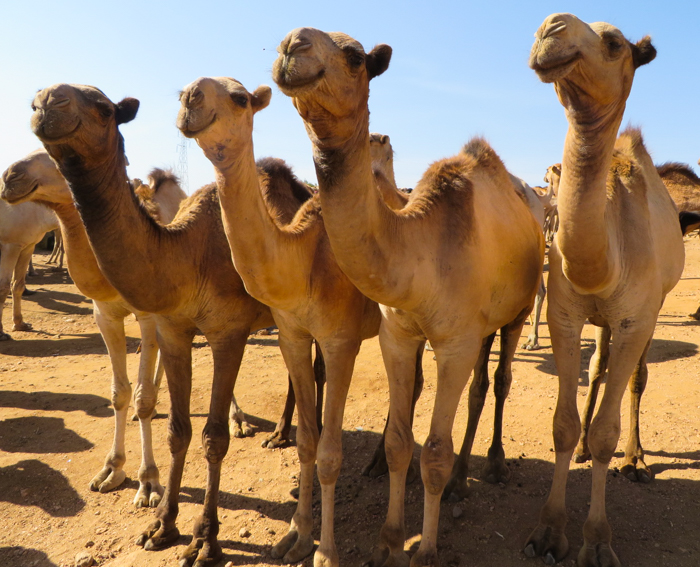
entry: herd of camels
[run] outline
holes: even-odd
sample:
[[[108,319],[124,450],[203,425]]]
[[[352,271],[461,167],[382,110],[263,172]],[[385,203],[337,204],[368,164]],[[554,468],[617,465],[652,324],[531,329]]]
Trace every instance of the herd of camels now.
[[[314,552],[312,489],[315,470],[322,489],[321,535],[313,560],[316,567],[339,566],[334,534],[334,492],[342,461],[341,437],[345,402],[361,341],[378,335],[390,387],[390,408],[382,440],[368,469],[371,474],[389,473],[390,492],[387,516],[367,566],[406,566],[404,515],[405,482],[413,471],[413,410],[422,388],[422,356],[428,340],[437,360],[438,380],[429,434],[422,447],[419,470],[425,488],[422,538],[410,566],[438,565],[438,516],[442,497],[465,494],[470,451],[489,385],[488,360],[496,332],[500,329],[501,350],[493,381],[496,404],[493,438],[482,477],[492,483],[509,480],[501,439],[503,408],[512,380],[511,365],[526,318],[544,296],[545,232],[555,232],[549,252],[548,321],[560,386],[553,427],[555,454],[554,481],[537,525],[524,545],[524,554],[554,565],[568,554],[565,496],[570,461],[593,460],[590,504],[578,566],[618,567],[605,505],[605,477],[620,435],[620,409],[625,388],[631,389],[631,431],[622,471],[630,480],[651,481],[639,436],[639,405],[647,380],[646,359],[660,308],[684,267],[683,234],[700,226],[700,181],[686,165],[654,165],[636,128],[618,133],[636,69],[652,61],[657,53],[648,37],[634,44],[608,23],[587,24],[570,14],[550,15],[538,29],[528,64],[543,82],[552,83],[569,123],[562,161],[548,170],[549,191],[539,196],[507,171],[496,152],[481,138],[472,139],[458,154],[432,164],[410,195],[396,188],[389,136],[369,134],[369,82],[387,70],[393,50],[383,43],[368,52],[350,36],[303,27],[290,32],[279,46],[272,79],[298,110],[312,144],[319,191],[314,195],[280,159],[254,160],[253,116],[269,104],[272,89],[263,85],[251,92],[232,78],[199,78],[181,91],[177,128],[197,143],[214,166],[216,181],[186,198],[172,175],[155,169],[148,184],[127,178],[124,142],[118,126],[135,118],[140,103],[131,97],[115,103],[96,87],[60,84],[39,91],[32,102],[31,128],[45,147],[10,166],[3,175],[0,211],[0,306],[12,290],[14,330],[27,329],[19,308],[32,246],[48,231],[60,226],[69,272],[79,290],[94,301],[94,315],[109,352],[113,370],[114,442],[90,488],[105,493],[125,481],[124,433],[132,390],[126,371],[125,316],[134,313],[141,328],[141,358],[133,398],[141,430],[142,457],[135,506],[156,507],[155,519],[136,540],[147,550],[159,550],[178,542],[178,498],[191,432],[192,339],[199,330],[211,346],[214,362],[211,402],[202,437],[208,468],[205,501],[180,564],[189,567],[213,566],[222,558],[217,507],[219,481],[230,438],[251,432],[232,394],[248,335],[276,324],[290,382],[286,407],[268,447],[286,441],[294,404],[298,410],[297,446],[301,469],[298,504],[286,535],[272,548],[272,556],[294,564]],[[164,487],[153,455],[151,423],[163,372],[170,390],[168,435],[171,463]],[[582,420],[575,404],[581,364],[581,332],[586,320],[596,325],[596,351],[591,361],[589,392]],[[455,460],[451,435],[457,406],[473,369],[468,399],[469,418],[462,449]],[[603,375],[608,377],[597,413],[592,414]],[[525,348],[538,348],[535,324]]]

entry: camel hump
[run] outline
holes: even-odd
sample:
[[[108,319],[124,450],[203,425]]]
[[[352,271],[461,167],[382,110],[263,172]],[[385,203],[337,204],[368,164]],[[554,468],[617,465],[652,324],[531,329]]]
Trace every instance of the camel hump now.
[[[670,178],[676,176],[681,176],[686,178],[694,184],[700,184],[700,179],[690,167],[689,165],[677,162],[667,162],[656,167],[657,171],[662,179]]]
[[[170,225],[191,223],[196,218],[209,211],[220,218],[220,207],[216,183],[210,183],[197,190],[190,196],[181,202],[178,212]]]
[[[166,170],[159,168],[153,168],[149,174],[149,183],[155,194],[167,183],[169,182],[179,186],[180,182],[179,178],[174,173],[172,170]]]
[[[615,143],[615,153],[623,156],[629,160],[634,162],[638,162],[649,155],[644,144],[643,137],[640,129],[636,127],[627,127],[618,137]]]
[[[278,158],[269,157],[260,159],[256,163],[258,169],[270,179],[270,186],[268,191],[278,195],[291,193],[295,200],[297,200],[299,205],[305,202],[312,197],[312,191],[295,176],[291,168],[284,160]]]
[[[462,149],[462,153],[472,158],[477,166],[487,168],[493,168],[505,171],[505,167],[502,161],[498,155],[484,138],[480,137],[474,137]]]

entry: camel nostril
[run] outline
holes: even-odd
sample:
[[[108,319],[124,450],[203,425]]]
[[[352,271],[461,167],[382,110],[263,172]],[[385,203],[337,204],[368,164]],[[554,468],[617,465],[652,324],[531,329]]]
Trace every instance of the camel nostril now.
[[[57,101],[52,101],[52,106],[55,108],[62,108],[68,106],[70,103],[70,99],[66,98],[65,99],[61,99]]]
[[[311,43],[304,38],[298,38],[289,44],[286,51],[289,56],[296,53],[305,51],[311,48]]]
[[[567,26],[565,22],[560,20],[554,20],[547,25],[544,30],[541,36],[541,39],[545,39],[552,36],[562,32],[566,29]]]

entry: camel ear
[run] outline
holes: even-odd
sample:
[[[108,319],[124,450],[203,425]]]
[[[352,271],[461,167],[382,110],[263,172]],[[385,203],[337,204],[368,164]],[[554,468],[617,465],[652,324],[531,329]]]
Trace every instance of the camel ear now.
[[[140,103],[136,98],[127,97],[115,105],[115,116],[117,125],[132,121],[135,117],[138,111]]]
[[[269,105],[271,97],[271,87],[264,85],[260,85],[251,95],[251,106],[254,113],[255,113],[265,108]]]
[[[387,70],[392,54],[392,49],[389,45],[381,44],[374,47],[366,56],[366,65],[369,77],[370,80]]]
[[[384,144],[388,143],[390,139],[388,135],[382,135],[381,139],[381,143]]]
[[[633,61],[635,69],[652,61],[656,56],[657,52],[655,48],[652,44],[650,36],[646,36],[635,44],[632,45]]]

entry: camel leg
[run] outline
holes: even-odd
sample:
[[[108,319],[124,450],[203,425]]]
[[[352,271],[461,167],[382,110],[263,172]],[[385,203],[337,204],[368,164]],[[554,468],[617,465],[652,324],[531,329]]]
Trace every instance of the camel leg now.
[[[559,391],[553,423],[553,435],[555,450],[555,466],[552,484],[548,498],[540,513],[539,524],[528,538],[524,551],[528,557],[542,556],[546,564],[553,564],[563,559],[568,552],[569,546],[565,531],[567,520],[565,496],[571,457],[578,441],[581,427],[577,405],[577,391],[580,374],[580,340],[584,319],[571,317],[568,312],[563,314],[556,306],[556,299],[550,296],[548,317],[555,362],[559,376]],[[553,311],[560,311],[553,315]]]
[[[629,382],[630,398],[630,430],[628,442],[625,453],[625,462],[620,471],[631,481],[650,482],[653,478],[653,473],[644,461],[644,452],[641,444],[639,426],[639,414],[641,398],[646,387],[648,375],[646,360],[651,340],[645,348]]]
[[[159,481],[159,471],[156,464],[153,452],[151,421],[155,413],[155,408],[157,399],[156,370],[159,349],[156,338],[156,322],[152,315],[140,314],[137,318],[141,331],[141,348],[138,379],[134,395],[134,402],[140,425],[142,456],[139,472],[139,487],[134,499],[134,504],[138,507],[156,507],[160,502],[164,490]]]
[[[155,512],[156,520],[136,539],[136,544],[142,546],[147,550],[158,550],[168,547],[179,539],[179,531],[176,526],[178,511],[178,500],[186,456],[192,435],[192,429],[190,415],[190,404],[192,380],[192,357],[191,353],[192,343],[196,329],[193,327],[179,328],[176,323],[159,318],[157,327],[159,344],[169,390],[171,406],[168,424],[168,441],[171,457],[168,479],[162,499]]]
[[[321,434],[323,429],[323,411],[324,389],[326,385],[326,367],[323,353],[319,345],[318,341],[314,341],[315,345],[314,374],[316,389],[316,418],[319,434]]]
[[[605,391],[598,410],[589,430],[589,445],[593,460],[591,499],[589,513],[583,527],[584,543],[576,560],[579,567],[619,567],[620,563],[611,546],[612,532],[607,519],[605,504],[605,485],[608,467],[616,448],[620,432],[620,408],[625,389],[635,368],[651,340],[655,319],[651,317],[645,321],[640,317],[636,323],[625,329],[622,324],[613,329],[609,369]]]
[[[288,329],[282,322],[278,320],[280,349],[290,374],[297,402],[298,417],[297,438],[297,449],[300,465],[299,497],[296,510],[290,524],[288,532],[273,548],[271,553],[274,559],[282,558],[284,563],[297,563],[313,551],[314,543],[312,532],[313,525],[312,506],[313,475],[319,437],[315,407],[316,406],[313,367],[311,357],[311,337]]]
[[[214,373],[208,418],[202,433],[202,444],[208,464],[207,483],[202,514],[195,521],[192,541],[180,556],[180,563],[182,567],[213,565],[224,555],[216,537],[219,532],[218,509],[218,499],[222,462],[228,450],[230,438],[228,423],[228,416],[235,384],[249,333],[248,327],[237,332],[227,332],[224,336],[216,337],[206,336],[211,345],[214,362]]]
[[[469,459],[478,425],[485,401],[489,386],[488,369],[489,356],[496,333],[494,333],[483,339],[481,348],[474,371],[474,376],[469,390],[468,413],[468,422],[462,446],[454,465],[451,477],[443,493],[445,499],[452,497],[459,500],[465,498],[468,493],[468,479]]]
[[[538,341],[538,331],[544,299],[546,295],[546,289],[543,276],[542,276],[535,300],[534,311],[534,320],[532,324],[532,329],[526,342],[521,347],[527,350],[537,350],[541,348]]]
[[[453,444],[451,436],[456,412],[463,390],[479,357],[483,341],[480,336],[464,336],[447,344],[442,343],[432,343],[435,350],[438,367],[438,381],[431,422],[430,431],[421,451],[421,474],[424,486],[424,516],[421,542],[418,550],[411,560],[411,567],[438,566],[437,541],[441,497],[452,471],[454,460]]]
[[[338,567],[339,561],[334,535],[334,521],[335,489],[342,462],[342,425],[346,399],[352,376],[355,360],[361,344],[358,340],[339,341],[335,339],[330,343],[325,341],[322,349],[328,362],[328,374],[325,413],[325,422],[319,441],[317,459],[317,471],[322,493],[322,518],[320,543],[314,557],[314,567]]]
[[[126,351],[126,341],[124,327],[125,312],[118,312],[105,302],[93,301],[94,317],[107,348],[112,368],[112,389],[111,399],[114,410],[115,422],[114,437],[112,447],[106,457],[104,466],[100,472],[91,479],[89,486],[91,490],[105,493],[121,485],[127,477],[123,467],[126,460],[125,447],[125,436],[127,413],[132,391],[127,374]]]
[[[291,429],[292,419],[296,401],[294,389],[292,384],[291,375],[288,374],[288,389],[284,408],[282,413],[272,434],[263,440],[262,445],[263,448],[275,448],[285,446],[291,442],[289,434]]]
[[[588,446],[588,434],[600,387],[608,365],[611,331],[609,326],[603,327],[596,327],[596,348],[589,365],[589,388],[584,409],[581,427],[581,434],[579,443],[574,453],[573,458],[574,462],[579,463],[587,462],[591,458]]]
[[[21,251],[20,247],[13,245],[4,245],[0,243],[0,341],[11,340],[11,336],[3,331],[2,316],[6,299],[11,290],[11,283],[14,271],[18,261]]]
[[[22,250],[16,263],[12,285],[13,311],[13,330],[18,331],[28,331],[32,329],[31,325],[23,321],[21,308],[22,302],[22,295],[25,289],[26,276],[28,267],[32,257],[33,250],[35,245],[31,244]]]
[[[501,336],[499,363],[494,376],[495,411],[492,443],[488,451],[486,463],[482,471],[482,477],[485,481],[493,484],[498,483],[507,483],[510,477],[510,471],[507,466],[502,441],[503,417],[504,407],[512,382],[512,363],[525,319],[528,311],[523,311],[514,321],[505,326],[500,330]]]
[[[385,427],[382,436],[368,465],[363,469],[362,474],[371,478],[376,478],[388,473],[389,469],[386,459],[385,445],[386,431],[389,420],[389,416],[387,416]],[[413,396],[411,406],[411,427],[413,424],[415,406],[422,392],[424,381],[422,362],[423,355],[425,348],[425,341],[422,341],[415,358],[416,362],[415,371]],[[418,470],[412,458],[407,475],[407,483],[412,483],[417,475]]]

